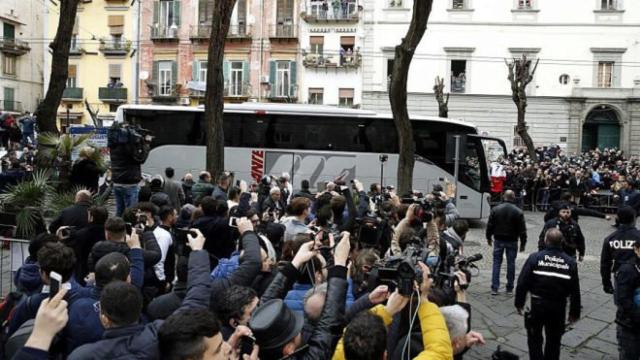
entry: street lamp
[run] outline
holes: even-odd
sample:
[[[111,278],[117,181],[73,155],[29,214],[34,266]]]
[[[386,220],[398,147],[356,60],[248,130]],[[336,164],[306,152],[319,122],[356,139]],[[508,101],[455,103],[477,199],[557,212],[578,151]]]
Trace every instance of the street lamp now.
[[[384,168],[384,164],[388,159],[388,155],[384,154],[380,154],[382,155],[379,155],[380,167],[380,183],[381,189],[383,186],[383,180]]]

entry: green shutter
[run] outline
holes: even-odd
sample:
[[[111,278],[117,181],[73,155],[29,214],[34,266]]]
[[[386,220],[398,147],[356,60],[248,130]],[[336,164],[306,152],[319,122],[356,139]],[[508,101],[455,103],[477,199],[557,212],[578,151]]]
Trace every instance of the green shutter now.
[[[248,83],[250,80],[249,66],[249,62],[247,61],[243,61],[243,83]]]
[[[199,76],[200,64],[199,60],[194,59],[192,63],[192,81],[197,81],[199,80]]]
[[[154,61],[153,63],[152,78],[152,83],[155,84],[154,89],[154,95],[158,95],[159,93],[159,89],[160,85],[159,80],[160,82],[159,75],[159,61]]]
[[[229,80],[230,82],[230,62],[228,61],[223,61],[223,82],[226,84]]]
[[[159,22],[159,8],[160,4],[159,1],[155,1],[153,4],[153,23],[152,25],[158,24]]]
[[[180,3],[181,2],[176,0],[175,2],[174,0],[174,21],[177,26],[180,26],[181,22]]]
[[[290,84],[289,95],[292,97],[296,97],[297,84],[296,80],[297,76],[296,62],[294,61],[290,61]]]
[[[271,89],[271,97],[275,97],[276,91],[276,72],[277,62],[275,61],[270,61],[270,66],[269,81]]]
[[[175,61],[171,61],[172,69],[172,85],[174,89],[177,84],[178,74],[177,66],[177,62]],[[173,89],[172,90],[173,92]]]

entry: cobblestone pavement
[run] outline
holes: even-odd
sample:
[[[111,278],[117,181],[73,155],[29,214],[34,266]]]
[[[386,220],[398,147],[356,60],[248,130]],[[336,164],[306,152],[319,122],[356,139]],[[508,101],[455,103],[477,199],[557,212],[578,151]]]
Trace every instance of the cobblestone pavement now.
[[[618,359],[615,331],[615,307],[612,296],[604,293],[602,289],[599,271],[600,254],[603,238],[615,230],[611,225],[614,221],[585,217],[581,217],[579,222],[587,241],[586,257],[583,263],[579,264],[579,272],[583,306],[581,318],[563,337],[561,359]],[[472,280],[467,297],[472,306],[472,329],[482,333],[487,341],[487,346],[474,348],[465,355],[464,359],[490,359],[498,345],[521,356],[521,359],[528,359],[527,340],[523,317],[518,315],[514,306],[514,297],[505,293],[506,265],[503,261],[500,295],[492,296],[490,288],[492,259],[491,250],[485,242],[485,222],[473,223],[465,245],[465,255],[482,253],[484,257],[478,264],[480,271],[479,275]],[[516,279],[528,255],[537,250],[537,238],[543,226],[543,212],[526,212],[528,239],[525,252],[517,254]]]

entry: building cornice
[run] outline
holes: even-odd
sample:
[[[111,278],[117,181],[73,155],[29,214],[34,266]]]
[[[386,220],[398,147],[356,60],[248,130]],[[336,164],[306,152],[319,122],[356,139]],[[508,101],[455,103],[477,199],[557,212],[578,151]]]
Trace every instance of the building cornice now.
[[[590,49],[592,53],[617,53],[622,54],[626,52],[627,50],[627,48],[608,48],[592,47]]]
[[[444,51],[448,53],[454,53],[452,52],[459,53],[472,53],[475,51],[475,47],[443,47]]]
[[[538,22],[534,23],[528,22],[480,22],[458,21],[429,21],[429,25],[451,25],[456,26],[460,25],[469,26],[502,26],[525,27],[603,27],[640,27],[640,23],[626,23],[622,24],[618,23],[542,23]],[[406,25],[410,23],[410,21],[377,20],[379,21],[364,21],[364,25]]]

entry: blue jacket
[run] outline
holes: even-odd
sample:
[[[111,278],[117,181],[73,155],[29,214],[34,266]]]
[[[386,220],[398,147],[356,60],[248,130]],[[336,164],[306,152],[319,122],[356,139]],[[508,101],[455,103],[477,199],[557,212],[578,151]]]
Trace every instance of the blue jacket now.
[[[37,313],[39,307],[42,301],[49,296],[48,292],[46,293],[41,292],[25,298],[17,305],[9,323],[9,336],[19,329],[21,325],[25,323],[27,320],[34,319]],[[73,278],[69,281],[71,288],[65,296],[65,300],[68,302],[69,306],[74,303],[78,299],[88,295],[88,289],[81,287]]]
[[[303,314],[304,312],[304,297],[308,290],[312,288],[312,284],[305,284],[295,283],[292,289],[287,294],[284,301],[288,308],[296,312]],[[349,308],[354,303],[354,298],[352,288],[352,280],[347,278],[348,288],[346,300],[346,307]]]
[[[25,262],[17,271],[14,277],[14,283],[17,289],[22,292],[29,296],[37,293],[41,290],[43,283],[40,274],[40,270],[39,266],[37,262],[33,261],[31,257],[28,257]]]
[[[164,321],[158,320],[145,325],[137,324],[104,330],[103,339],[97,342],[83,345],[72,352],[67,360],[114,359],[156,359],[160,358],[158,343],[158,331]],[[206,251],[194,251],[189,255],[188,292],[182,305],[177,311],[190,308],[209,308],[211,281],[209,271],[209,257]]]
[[[99,317],[99,301],[102,288],[90,288],[88,296],[82,298],[75,301],[69,308],[69,320],[65,328],[64,333],[67,354],[82,345],[98,341],[103,337],[104,330]],[[141,249],[131,249],[128,254],[131,265],[130,271],[132,284],[142,290],[144,275],[144,263],[143,254]]]

